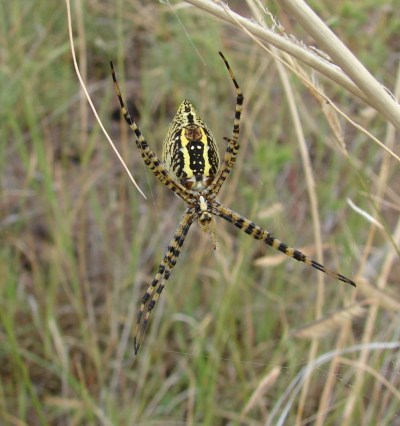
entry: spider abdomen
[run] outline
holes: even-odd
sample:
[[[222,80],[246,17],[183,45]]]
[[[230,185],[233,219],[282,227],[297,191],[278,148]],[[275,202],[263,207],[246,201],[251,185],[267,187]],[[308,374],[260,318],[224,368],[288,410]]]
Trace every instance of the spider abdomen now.
[[[174,174],[181,183],[189,189],[200,191],[209,186],[217,172],[219,167],[219,156],[217,147],[213,136],[211,132],[192,105],[190,101],[184,100],[180,106],[169,128],[168,133],[163,145],[163,151],[162,155],[164,164],[167,170]]]

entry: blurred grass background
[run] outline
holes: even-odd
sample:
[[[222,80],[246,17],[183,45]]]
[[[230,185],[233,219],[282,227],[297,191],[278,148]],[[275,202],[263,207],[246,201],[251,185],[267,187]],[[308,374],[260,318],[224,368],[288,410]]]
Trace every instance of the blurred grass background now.
[[[137,122],[152,148],[159,154],[169,123],[182,99],[188,98],[195,104],[224,151],[223,137],[231,134],[235,102],[234,89],[217,51],[222,50],[230,62],[245,96],[240,156],[219,198],[223,203],[255,221],[282,240],[315,256],[315,241],[304,174],[287,101],[273,60],[243,33],[179,2],[173,8],[160,2],[118,1],[77,1],[72,4],[74,35],[80,69],[101,118],[148,200],[140,196],[115,157],[83,97],[72,65],[64,2],[0,2],[0,106],[0,236],[0,420],[6,425],[179,425],[276,424],[270,414],[309,359],[310,340],[293,338],[292,331],[315,320],[318,272],[284,257],[219,220],[217,227],[217,252],[195,224],[189,233],[181,255],[154,314],[144,345],[132,364],[132,330],[141,297],[151,281],[185,206],[145,169],[128,127],[121,120],[109,70],[109,58],[115,62],[125,98],[134,106]],[[295,76],[291,81],[300,112],[316,182],[325,264],[347,276],[363,276],[375,285],[379,276],[387,287],[398,293],[400,281],[398,261],[381,277],[398,223],[398,165],[386,160],[383,150],[345,121],[340,121],[350,157],[341,154],[321,108]],[[365,361],[376,375],[356,365],[357,353],[349,356],[355,363],[324,364],[313,373],[302,402],[296,399],[285,424],[400,424],[399,361],[394,351],[376,351]],[[377,78],[393,91],[399,58],[399,10],[397,1],[344,1],[310,3]],[[337,328],[318,342],[317,355],[362,342],[399,340],[398,312],[381,307]],[[389,124],[373,110],[325,80],[325,90],[348,115],[383,141]],[[359,291],[333,281],[325,277],[323,312],[329,314],[364,299]],[[375,201],[387,232],[378,231],[348,207],[347,198],[371,213]],[[287,32],[312,43],[291,20],[271,5]],[[230,8],[250,17],[245,2],[231,1]],[[383,188],[376,185],[384,163],[387,176]],[[328,408],[321,413],[321,395],[328,394]],[[357,401],[345,417],[346,401],[352,397]],[[360,370],[362,378],[356,394],[352,385]]]

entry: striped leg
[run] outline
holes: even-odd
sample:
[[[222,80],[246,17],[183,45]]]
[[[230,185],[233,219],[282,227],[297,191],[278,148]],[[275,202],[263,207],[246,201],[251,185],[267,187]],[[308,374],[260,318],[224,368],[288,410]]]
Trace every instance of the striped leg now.
[[[138,315],[134,339],[134,351],[136,356],[137,354],[142,342],[148,326],[151,313],[161,294],[165,286],[166,281],[169,279],[171,270],[175,265],[186,236],[193,222],[197,216],[193,210],[190,209],[186,210],[174,235],[168,246],[166,253],[160,265],[157,273],[142,299],[142,301]]]
[[[220,189],[230,172],[236,160],[236,158],[239,148],[238,140],[240,129],[240,123],[243,101],[243,97],[242,92],[230,67],[228,62],[222,53],[220,51],[219,53],[223,60],[234,84],[237,95],[233,131],[231,138],[224,138],[228,143],[222,164],[213,182],[207,190],[208,193],[213,194],[213,199],[217,195]]]
[[[326,268],[326,267],[305,255],[298,250],[291,247],[272,236],[270,233],[234,211],[216,202],[212,203],[211,211],[215,215],[221,217],[257,240],[261,240],[268,245],[282,252],[286,255],[313,267],[335,279],[351,285],[355,287],[356,285],[354,281],[336,272]]]
[[[239,149],[239,144],[232,139],[224,138],[228,143],[223,162],[214,180],[208,188],[206,189],[206,193],[209,194],[208,198],[212,200],[216,198],[222,186],[233,167],[236,160],[236,156]]]
[[[178,195],[187,203],[191,198],[190,195],[190,191],[174,180],[162,164],[155,153],[151,150],[141,132],[132,118],[127,108],[124,103],[122,98],[113,63],[110,60],[110,63],[115,90],[118,97],[122,113],[126,121],[135,134],[136,138],[136,144],[146,164],[154,174],[158,180],[169,188]]]

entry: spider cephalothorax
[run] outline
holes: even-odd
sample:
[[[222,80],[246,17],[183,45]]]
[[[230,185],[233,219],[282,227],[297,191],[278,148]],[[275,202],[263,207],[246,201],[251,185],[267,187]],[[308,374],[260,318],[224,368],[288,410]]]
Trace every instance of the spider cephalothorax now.
[[[210,235],[215,249],[215,225],[214,216],[221,217],[257,240],[261,241],[295,259],[315,268],[338,280],[356,286],[353,280],[331,270],[277,239],[270,233],[243,216],[215,201],[220,189],[233,167],[239,147],[238,140],[243,99],[242,92],[224,55],[219,52],[234,84],[237,95],[232,138],[224,138],[228,143],[221,165],[216,143],[212,134],[189,100],[183,101],[171,123],[163,146],[162,163],[150,148],[136,124],[132,119],[122,99],[113,65],[111,62],[112,74],[115,88],[121,107],[122,114],[136,136],[136,144],[146,165],[150,168],[159,181],[168,187],[186,203],[187,208],[160,264],[156,275],[143,297],[138,316],[134,340],[134,349],[136,355],[147,329],[151,312],[160,296],[180,253],[181,248],[191,225],[197,220],[202,230]]]

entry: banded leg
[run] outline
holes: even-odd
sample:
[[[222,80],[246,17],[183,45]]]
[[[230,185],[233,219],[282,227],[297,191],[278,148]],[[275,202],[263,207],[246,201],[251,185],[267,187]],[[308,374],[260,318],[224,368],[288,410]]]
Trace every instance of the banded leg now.
[[[239,149],[239,144],[232,139],[224,138],[228,143],[227,147],[222,164],[214,180],[209,187],[206,188],[206,193],[210,200],[214,200],[218,194],[222,186],[233,167],[236,160],[236,156]]]
[[[110,63],[115,90],[118,97],[122,113],[129,126],[135,134],[136,138],[136,144],[146,164],[154,174],[158,180],[169,188],[179,196],[186,202],[188,202],[190,198],[189,191],[178,182],[173,179],[163,165],[155,153],[151,150],[137,125],[133,120],[127,108],[124,103],[122,98],[113,63],[110,60]]]
[[[211,208],[211,212],[215,215],[221,217],[257,240],[261,240],[268,245],[294,259],[304,263],[326,274],[335,279],[356,287],[356,285],[354,281],[338,273],[327,268],[323,265],[305,255],[301,252],[291,247],[272,236],[269,232],[263,229],[251,221],[232,210],[214,201]]]
[[[158,272],[143,297],[137,319],[134,340],[134,351],[136,356],[142,342],[148,326],[151,313],[161,294],[165,286],[166,281],[169,279],[171,270],[175,265],[186,236],[192,224],[197,216],[195,212],[191,209],[187,209],[184,214],[174,235],[168,246],[167,250],[162,261],[159,266]]]
[[[238,140],[240,129],[240,123],[243,101],[243,95],[230,66],[227,60],[221,52],[218,52],[223,60],[233,82],[235,87],[237,97],[236,102],[234,121],[232,136],[231,138],[224,138],[228,143],[222,164],[213,182],[207,190],[208,193],[213,194],[213,199],[217,195],[220,189],[230,172],[236,160],[236,158],[239,148]]]

